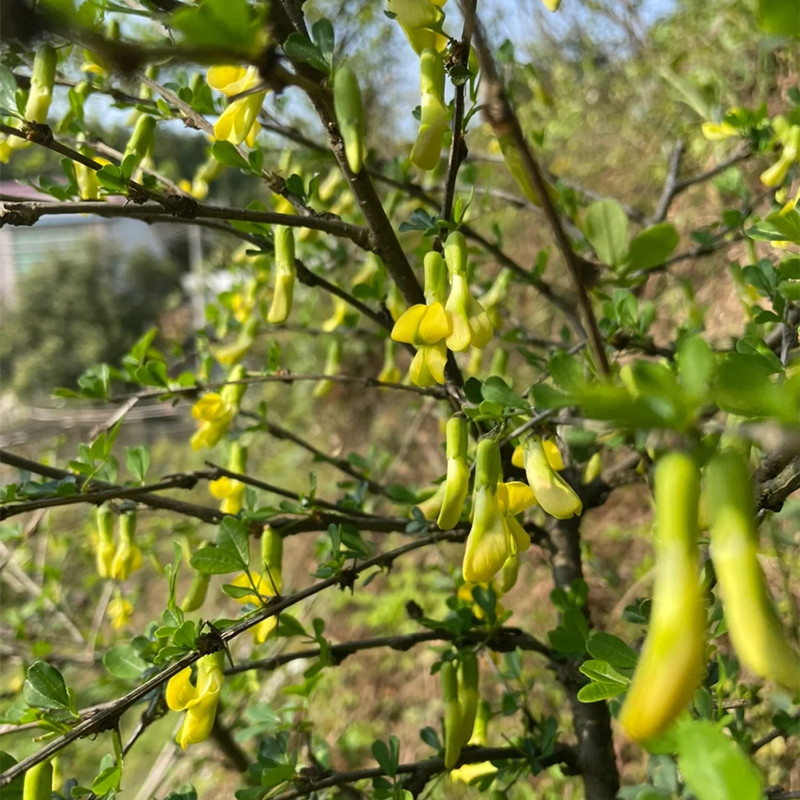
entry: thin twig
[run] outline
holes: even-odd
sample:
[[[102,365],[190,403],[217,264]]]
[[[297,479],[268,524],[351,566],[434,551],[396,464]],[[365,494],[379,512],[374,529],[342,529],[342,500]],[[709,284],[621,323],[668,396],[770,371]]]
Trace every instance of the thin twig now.
[[[484,645],[494,652],[512,652],[516,649],[536,652],[548,658],[552,658],[552,651],[543,643],[517,628],[500,628],[490,632],[474,631],[461,635],[457,635],[445,630],[428,630],[405,635],[378,637],[328,645],[326,651],[331,657],[333,663],[337,665],[350,655],[369,649],[386,648],[397,651],[406,651],[418,644],[435,641],[458,641],[464,645]],[[236,674],[256,669],[270,671],[294,660],[318,658],[322,648],[308,648],[308,649],[237,664],[234,668],[227,669],[225,674]]]
[[[549,188],[525,137],[516,114],[509,101],[494,62],[493,54],[477,17],[473,16],[475,44],[482,70],[489,100],[484,113],[497,136],[509,136],[518,153],[526,176],[536,191],[558,247],[561,252],[578,296],[578,301],[583,313],[583,320],[597,365],[598,370],[606,376],[610,370],[608,360],[589,296],[581,275],[582,265],[567,236],[558,213],[549,194]],[[465,16],[472,14],[463,0],[460,5]]]

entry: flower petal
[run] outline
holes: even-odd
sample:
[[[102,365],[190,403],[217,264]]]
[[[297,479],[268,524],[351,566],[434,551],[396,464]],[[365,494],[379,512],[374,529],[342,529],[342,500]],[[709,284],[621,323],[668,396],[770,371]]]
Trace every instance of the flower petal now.
[[[410,307],[397,319],[391,333],[391,338],[396,341],[411,344],[415,342],[419,325],[426,313],[427,307],[423,304],[418,304]]]
[[[443,341],[438,344],[425,346],[420,350],[424,351],[424,357],[428,370],[436,383],[445,384],[444,368],[445,368],[447,356],[446,357],[447,349]]]
[[[434,303],[425,307],[426,310],[420,322],[418,330],[418,337],[420,341],[426,344],[435,344],[445,339],[450,333],[453,323],[450,316],[441,303]]]

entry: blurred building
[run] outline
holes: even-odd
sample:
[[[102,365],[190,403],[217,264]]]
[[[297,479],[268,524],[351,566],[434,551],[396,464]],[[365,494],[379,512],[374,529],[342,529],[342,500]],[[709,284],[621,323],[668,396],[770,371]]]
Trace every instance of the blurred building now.
[[[159,224],[150,225],[142,221],[120,218],[106,218],[82,214],[43,216],[31,227],[6,225],[0,227],[0,306],[8,306],[13,304],[19,282],[36,267],[58,258],[76,259],[91,252],[108,265],[122,264],[133,251],[145,249],[158,258],[165,257],[168,238],[177,234],[186,236],[185,231],[177,232],[174,226]],[[0,204],[18,201],[53,202],[53,198],[30,187],[14,182],[0,182]],[[124,202],[124,198],[109,198],[108,202]]]

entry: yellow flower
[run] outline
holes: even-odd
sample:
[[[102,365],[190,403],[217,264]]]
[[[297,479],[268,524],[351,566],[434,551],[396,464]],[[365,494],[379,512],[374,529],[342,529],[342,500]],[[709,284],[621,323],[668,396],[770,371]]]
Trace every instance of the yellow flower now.
[[[204,741],[210,734],[214,721],[223,679],[224,652],[221,651],[201,657],[197,663],[197,674],[196,685],[191,683],[191,667],[188,667],[170,679],[166,689],[166,701],[170,710],[187,712],[180,730],[176,738],[177,743],[185,750],[188,745]]]
[[[349,306],[347,302],[338,296],[333,296],[334,309],[332,315],[323,322],[320,327],[323,332],[331,332],[335,330],[340,326],[344,324],[349,310]]]
[[[396,347],[395,343],[391,338],[387,338],[384,343],[384,363],[381,371],[376,380],[386,383],[399,383],[402,378],[401,374],[394,361]]]
[[[446,340],[452,330],[452,320],[441,303],[437,302],[430,305],[419,304],[412,306],[403,313],[396,322],[391,333],[391,338],[396,341],[412,344],[418,348],[410,368],[410,378],[415,385],[423,387],[445,382],[444,372],[447,356]]]
[[[446,307],[452,319],[452,332],[446,339],[447,347],[458,352],[466,350],[470,346],[483,347],[491,340],[494,330],[488,314],[483,307],[471,294],[467,277],[467,246],[465,238],[458,230],[449,235],[444,245],[445,259],[450,274],[451,288]]]
[[[246,588],[254,586],[256,591],[235,599],[242,604],[264,605],[264,598],[274,597],[276,588],[280,591],[282,582],[280,571],[272,568],[269,573],[258,574],[251,572],[241,574],[232,582],[233,586]],[[253,637],[256,644],[263,644],[276,627],[278,622],[277,616],[272,616],[263,620],[252,628]]]
[[[110,619],[112,627],[116,630],[122,629],[128,625],[133,609],[133,605],[126,599],[118,595],[110,601],[107,608],[107,612]]]
[[[704,137],[710,141],[721,141],[739,135],[740,130],[729,123],[723,121],[722,123],[705,122],[702,124],[701,129]]]
[[[508,558],[528,548],[530,542],[529,537],[514,516],[536,502],[533,493],[528,486],[520,482],[500,483],[500,458],[497,442],[486,438],[479,443],[476,458],[473,523],[467,540],[462,567],[463,580],[472,583],[479,583],[491,580],[502,568]]]
[[[548,462],[552,469],[556,471],[563,470],[565,466],[559,449],[556,443],[552,439],[542,440],[542,445]],[[521,445],[516,447],[512,455],[512,464],[523,470],[525,465],[523,449]]]
[[[211,392],[202,396],[192,407],[192,415],[198,422],[199,428],[191,440],[192,449],[197,450],[204,447],[214,447],[228,429],[234,416],[234,409],[219,393]]]
[[[419,55],[425,48],[433,48],[439,51],[443,50],[447,43],[447,37],[438,32],[444,19],[444,14],[440,7],[444,5],[445,0],[387,0],[386,10],[395,15],[396,20],[400,25],[413,49]]]
[[[257,116],[262,107],[267,91],[261,91],[241,97],[231,102],[222,113],[214,126],[215,139],[228,141],[237,146],[245,141],[249,146],[253,146],[258,132]],[[222,92],[228,96],[238,95],[258,86],[261,82],[257,69],[252,66],[248,68],[233,66],[215,66],[208,69],[207,80],[209,86]]]
[[[523,445],[526,477],[536,499],[545,512],[558,519],[565,519],[582,514],[582,502],[580,498],[564,479],[554,470],[548,459],[542,440],[538,437],[532,436]]]
[[[462,782],[468,785],[476,782],[482,778],[487,776],[496,774],[498,769],[488,761],[483,762],[468,764],[450,771],[450,777],[453,782]]]
[[[242,508],[245,485],[237,480],[224,476],[209,483],[209,489],[213,497],[222,501],[220,506],[220,510],[223,514],[236,515]]]

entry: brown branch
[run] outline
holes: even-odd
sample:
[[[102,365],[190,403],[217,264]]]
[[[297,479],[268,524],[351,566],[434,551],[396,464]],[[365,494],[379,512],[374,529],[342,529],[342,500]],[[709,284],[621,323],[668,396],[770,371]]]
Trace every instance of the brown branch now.
[[[676,190],[678,183],[678,175],[683,154],[685,149],[685,145],[683,141],[678,141],[675,145],[669,159],[667,175],[662,192],[652,219],[653,223],[662,222],[666,217],[672,201],[677,193]]]
[[[408,392],[414,394],[441,399],[446,397],[445,391],[440,387],[424,387],[380,381],[369,377],[324,374],[297,374],[286,372],[267,375],[252,375],[242,379],[172,387],[161,389],[147,390],[131,395],[115,395],[109,398],[112,403],[123,402],[133,397],[141,400],[176,395],[194,395],[205,391],[214,390],[230,385],[249,385],[274,382],[289,384],[295,382],[329,380],[345,384],[359,384],[370,387]],[[331,335],[325,332],[320,335]]]
[[[100,481],[92,480],[87,485],[84,478],[72,472],[60,469],[39,463],[0,449],[0,462],[19,469],[58,480],[66,478],[74,478],[78,487],[83,488],[85,484],[89,491],[116,490],[123,492],[129,491],[130,487],[124,487]],[[185,502],[148,493],[138,495],[136,499],[141,503],[149,507],[162,509],[192,517],[211,524],[218,524],[222,519],[224,515],[217,509]]]
[[[225,477],[256,488],[299,502],[305,499],[299,494],[255,478],[249,475],[232,471],[209,461],[204,462],[211,468],[213,472],[196,472],[190,474],[209,480],[215,480],[221,477]],[[310,509],[319,508],[342,513],[348,516],[352,515],[367,518],[377,518],[376,515],[356,509],[343,507],[315,496],[313,501],[309,500]]]
[[[586,681],[578,669],[580,659],[568,659],[560,663],[557,675],[567,692],[573,718],[573,724],[578,741],[578,760],[579,770],[584,786],[586,800],[615,800],[619,788],[619,778],[613,746],[610,714],[606,702],[584,703],[578,700],[577,692]],[[551,565],[556,587],[568,591],[575,580],[583,580],[579,526],[581,518],[576,517],[566,520],[555,521],[550,529],[550,541],[552,545]],[[589,614],[585,605],[583,612],[590,624]]]
[[[116,205],[102,201],[44,202],[35,201],[7,203],[0,213],[0,225],[33,226],[42,216],[77,214],[91,214],[103,217],[121,217],[139,219],[146,219],[153,216],[163,216],[165,211],[172,216],[193,219],[212,219],[253,222],[317,230],[352,241],[361,247],[367,244],[367,231],[359,226],[348,224],[336,218],[303,216],[267,211],[261,211],[230,207],[204,205],[187,198],[185,203],[136,204]]]
[[[415,798],[421,793],[424,787],[433,776],[467,764],[489,761],[516,760],[530,760],[540,768],[562,764],[570,771],[574,768],[576,760],[573,748],[563,745],[556,745],[552,752],[546,755],[533,756],[516,747],[469,747],[464,749],[454,767],[446,768],[442,758],[434,758],[419,762],[397,765],[396,775],[408,775],[404,785]],[[272,800],[294,800],[326,788],[345,785],[372,778],[383,777],[386,773],[380,768],[368,768],[344,772],[333,772],[321,778],[311,778],[298,788],[272,795]]]
[[[478,19],[473,15],[475,44],[489,100],[485,109],[485,114],[496,136],[509,136],[519,156],[527,178],[536,191],[555,239],[566,265],[578,296],[578,301],[583,313],[583,320],[599,372],[609,374],[609,363],[588,293],[582,277],[583,263],[572,247],[549,193],[549,187],[525,137],[517,116],[509,101],[495,64],[491,49]],[[470,11],[461,0],[462,12],[470,16]]]
[[[482,631],[472,631],[458,636],[446,630],[428,630],[405,635],[378,637],[328,645],[327,651],[336,666],[350,655],[369,649],[386,648],[397,651],[406,651],[418,644],[435,641],[458,641],[466,645],[484,645],[494,652],[512,652],[516,649],[536,652],[550,659],[552,655],[551,649],[538,640],[517,628],[508,627],[488,632]],[[270,671],[294,660],[318,658],[322,648],[309,648],[304,650],[281,654],[266,658],[238,664],[234,667],[226,670],[226,674],[235,674],[256,669]]]
[[[184,489],[193,489],[198,481],[198,477],[186,474],[171,476],[158,483],[136,487],[117,487],[65,496],[57,496],[6,505],[0,504],[0,521],[4,520],[16,515],[39,509],[58,507],[76,504],[87,503],[98,505],[108,500],[115,499],[137,499],[143,495],[167,489],[179,488]]]

